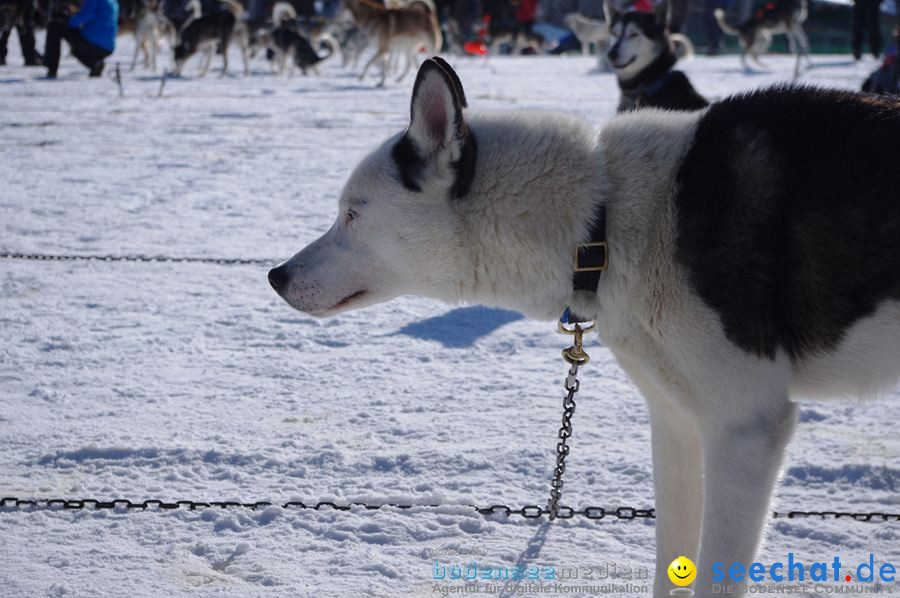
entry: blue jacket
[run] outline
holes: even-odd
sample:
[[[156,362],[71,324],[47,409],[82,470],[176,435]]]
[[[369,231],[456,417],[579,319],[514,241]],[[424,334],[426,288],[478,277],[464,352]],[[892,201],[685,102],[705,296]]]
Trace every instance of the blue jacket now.
[[[119,8],[117,0],[84,0],[78,12],[70,17],[68,22],[69,26],[80,29],[84,38],[95,45],[110,51],[114,51],[118,27],[118,18]]]

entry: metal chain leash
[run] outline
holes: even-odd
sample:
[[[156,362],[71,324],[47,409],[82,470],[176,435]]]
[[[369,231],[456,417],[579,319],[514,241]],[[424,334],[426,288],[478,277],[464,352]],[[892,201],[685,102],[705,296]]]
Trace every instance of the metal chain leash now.
[[[223,265],[270,265],[279,262],[273,259],[196,257],[185,257],[158,255],[154,256],[141,254],[123,255],[58,254],[29,253],[11,252],[0,252],[0,259],[40,261],[79,261],[102,262],[128,262],[151,263],[197,263]]]
[[[548,510],[536,505],[527,505],[517,509],[499,503],[486,507],[478,507],[473,505],[437,504],[402,504],[394,503],[372,504],[357,502],[339,504],[329,501],[310,503],[291,501],[284,503],[275,503],[267,501],[246,502],[230,501],[198,501],[186,500],[170,501],[154,500],[134,501],[127,499],[104,500],[88,499],[23,499],[15,497],[0,498],[0,512],[32,510],[80,510],[92,508],[96,510],[172,510],[183,509],[192,510],[215,508],[243,508],[255,510],[272,506],[290,509],[349,511],[355,508],[366,510],[379,510],[383,508],[395,508],[403,510],[418,508],[434,509],[465,507],[485,516],[519,516],[530,519],[536,519],[550,514]],[[558,518],[565,519],[581,516],[598,521],[605,518],[627,520],[656,517],[654,510],[623,507],[608,509],[601,507],[589,507],[579,510],[568,507],[559,507]]]
[[[154,500],[134,501],[127,499],[101,500],[91,499],[23,499],[15,497],[2,497],[0,501],[0,512],[24,512],[34,510],[118,510],[123,512],[185,509],[193,511],[213,508],[226,509],[235,509],[239,508],[256,510],[274,506],[287,509],[326,511],[377,510],[384,508],[409,509],[469,508],[484,516],[520,516],[527,519],[535,519],[551,515],[550,509],[532,505],[515,508],[500,504],[483,507],[453,504],[422,504],[412,505],[392,503],[374,504],[359,502],[340,504],[329,501],[306,503],[299,501],[276,503],[268,501],[245,502],[233,501],[202,501],[184,500],[172,501]],[[588,507],[578,510],[565,506],[557,506],[555,518],[568,519],[578,516],[593,520],[611,519],[630,521],[656,518],[654,509]],[[773,512],[772,517],[794,519],[806,518],[827,519],[850,519],[860,522],[900,522],[900,514],[875,512],[869,513],[826,511],[791,511],[786,513]]]
[[[550,497],[547,504],[547,508],[550,512],[550,521],[554,520],[558,516],[559,508],[558,503],[560,498],[563,485],[562,477],[565,471],[565,460],[571,450],[566,441],[572,434],[572,426],[571,419],[574,414],[576,406],[574,395],[578,392],[579,382],[577,378],[578,364],[572,364],[565,380],[564,385],[568,393],[563,399],[562,425],[559,430],[558,437],[556,462],[554,470],[554,477],[551,483]]]
[[[551,522],[560,516],[559,502],[563,485],[562,477],[566,469],[565,460],[571,450],[566,441],[572,436],[573,431],[571,419],[574,414],[576,406],[574,398],[580,387],[580,383],[577,378],[578,368],[588,363],[591,357],[583,350],[583,333],[591,331],[594,327],[593,323],[583,329],[580,323],[574,324],[573,328],[568,328],[560,321],[558,325],[559,332],[572,335],[574,338],[572,346],[562,351],[563,359],[571,365],[564,383],[567,394],[563,399],[562,425],[558,432],[557,455],[547,508]]]

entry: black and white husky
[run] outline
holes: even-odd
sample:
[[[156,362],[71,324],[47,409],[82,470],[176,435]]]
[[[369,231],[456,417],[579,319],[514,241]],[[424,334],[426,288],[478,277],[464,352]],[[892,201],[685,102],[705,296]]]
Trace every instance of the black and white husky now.
[[[228,50],[232,41],[237,42],[241,51],[245,76],[249,74],[249,38],[244,15],[244,7],[236,0],[216,0],[223,6],[200,16],[193,14],[179,30],[177,43],[174,49],[175,74],[179,76],[187,61],[197,52],[206,52],[205,64],[201,68],[199,75],[203,76],[208,72],[213,54],[219,50],[223,56],[222,76],[226,75],[228,70]]]
[[[769,513],[769,501],[798,412],[792,396],[865,395],[894,386],[900,373],[900,181],[900,102],[876,96],[811,88],[772,88],[727,99],[700,112],[638,111],[614,117],[596,138],[590,126],[573,116],[542,113],[469,113],[460,80],[445,62],[435,57],[422,65],[413,90],[410,126],[379,146],[356,167],[339,196],[337,219],[322,237],[268,273],[271,285],[292,307],[323,318],[409,294],[508,307],[550,321],[567,310],[596,320],[601,338],[646,397],[650,410],[657,516],[656,597],[668,596],[667,565],[682,554],[697,564],[696,596],[712,595],[712,563],[752,563]],[[608,245],[608,266],[587,286],[576,271],[584,249],[600,235]],[[605,230],[596,231],[595,219],[605,211]]]
[[[758,56],[767,51],[771,43],[773,35],[783,34],[787,37],[790,50],[796,57],[794,73],[795,80],[799,75],[801,58],[805,57],[809,64],[808,40],[802,26],[807,17],[808,12],[806,0],[775,0],[764,3],[751,17],[735,28],[728,24],[724,10],[716,9],[714,13],[720,27],[726,34],[738,36],[742,50],[741,61],[744,70],[750,70],[745,57],[749,54],[755,62],[762,66]]]
[[[296,23],[297,15],[292,5],[286,2],[277,2],[273,9],[273,27],[259,32],[256,36],[256,43],[265,47],[273,53],[273,64],[280,74],[287,70],[288,75],[292,75],[295,67],[299,67],[305,76],[308,69],[318,74],[317,65],[332,54],[337,43],[326,44],[328,49],[325,55],[319,55],[310,42],[298,29]],[[325,34],[329,40],[335,39],[329,34]]]
[[[679,57],[679,48],[685,56],[692,54],[692,46],[687,38],[679,34],[670,34],[666,28],[667,1],[658,3],[654,13],[630,11],[622,12],[611,2],[605,3],[605,11],[610,23],[607,58],[617,77],[621,95],[618,112],[646,107],[652,107],[676,110],[699,110],[709,103],[697,92],[684,73],[673,69]]]

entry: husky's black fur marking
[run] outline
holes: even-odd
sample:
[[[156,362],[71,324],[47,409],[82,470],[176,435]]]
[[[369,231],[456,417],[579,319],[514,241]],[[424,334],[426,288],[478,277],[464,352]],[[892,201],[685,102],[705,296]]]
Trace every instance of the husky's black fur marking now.
[[[306,37],[286,24],[271,32],[272,43],[285,53],[292,49],[294,50],[293,58],[296,65],[301,68],[304,75],[307,68],[315,66],[330,56],[331,52],[324,56],[320,56],[312,46]]]
[[[442,59],[435,57],[425,62],[420,70],[413,88],[413,104],[426,72],[430,70],[436,70],[442,75],[454,98],[456,137],[461,147],[460,157],[451,164],[456,176],[450,190],[451,198],[458,199],[464,197],[468,192],[475,175],[477,152],[477,143],[474,135],[464,121],[462,111],[467,105],[466,98],[460,81],[454,70]],[[392,157],[398,168],[401,181],[405,188],[417,192],[421,191],[420,180],[426,164],[425,157],[421,156],[412,139],[406,134],[392,147]]]
[[[873,313],[883,300],[900,298],[900,169],[896,168],[900,147],[900,101],[854,93],[802,87],[776,88],[730,98],[712,106],[699,122],[696,135],[678,174],[677,211],[677,258],[687,270],[691,284],[706,303],[720,314],[727,338],[746,351],[772,359],[780,348],[794,359],[834,347],[853,323]]]
[[[626,81],[618,81],[623,96],[632,102],[631,108],[620,108],[619,112],[639,108],[653,107],[672,110],[692,111],[702,109],[709,105],[707,100],[696,90],[683,72],[669,69],[675,64],[676,58],[670,51],[666,51],[636,78]]]
[[[184,60],[192,56],[203,42],[212,41],[218,41],[223,52],[227,50],[236,22],[236,17],[229,11],[224,9],[208,13],[192,21],[180,34],[180,40],[173,51],[176,61]]]
[[[416,192],[421,192],[421,187],[418,182],[424,169],[425,163],[424,159],[419,155],[414,143],[410,138],[408,134],[404,134],[392,149],[392,157],[397,166],[400,178],[403,185],[406,189]]]
[[[477,142],[474,134],[469,127],[464,125],[462,132],[462,148],[460,158],[452,164],[455,174],[455,179],[450,192],[452,198],[457,199],[463,198],[468,192],[470,188],[475,175],[477,156]]]

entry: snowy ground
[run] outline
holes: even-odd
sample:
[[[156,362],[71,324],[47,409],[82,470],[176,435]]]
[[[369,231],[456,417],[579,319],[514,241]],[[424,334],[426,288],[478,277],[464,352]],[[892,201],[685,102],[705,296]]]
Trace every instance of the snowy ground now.
[[[563,366],[558,353],[565,341],[550,324],[527,321],[514,313],[407,298],[323,322],[292,311],[267,287],[264,267],[111,263],[35,263],[0,260],[0,496],[268,501],[316,500],[460,504],[544,504],[559,418]],[[255,62],[255,76],[173,80],[157,99],[158,79],[141,72],[124,75],[124,99],[109,79],[89,80],[72,58],[64,60],[58,82],[39,80],[41,70],[23,69],[13,41],[9,67],[0,69],[1,251],[159,254],[283,259],[329,227],[341,181],[365,151],[405,124],[412,78],[379,91],[330,63],[319,77],[278,78]],[[0,512],[0,596],[432,596],[433,564],[466,565],[472,556],[431,556],[437,550],[476,550],[479,565],[593,567],[609,564],[652,570],[654,523],[574,520],[553,523],[485,518],[464,509],[322,513],[272,508],[263,511],[87,512]],[[900,447],[894,430],[900,407],[894,396],[872,403],[806,403],[774,508],[898,511]],[[641,398],[598,341],[591,338],[592,363],[584,372],[564,504],[645,507],[652,504],[648,417]],[[612,75],[591,73],[593,60],[549,58],[453,59],[474,108],[531,108],[579,113],[598,127],[613,114],[618,95]],[[793,551],[800,560],[900,561],[900,525],[780,520],[772,524],[760,560],[770,563]],[[713,97],[782,80],[790,71],[790,59],[770,57],[771,73],[745,76],[733,56],[684,64],[699,91]],[[852,64],[843,57],[818,56],[804,81],[855,89],[874,63]],[[114,59],[131,60],[127,42]]]

